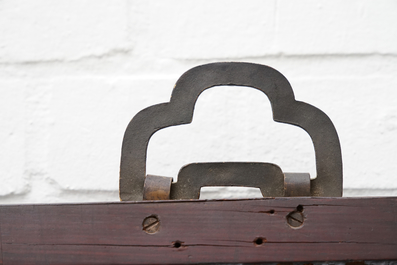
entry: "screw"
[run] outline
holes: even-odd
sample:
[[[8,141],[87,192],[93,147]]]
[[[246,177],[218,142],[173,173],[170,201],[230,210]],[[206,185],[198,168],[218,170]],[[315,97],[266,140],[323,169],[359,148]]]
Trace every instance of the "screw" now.
[[[143,228],[144,231],[149,234],[153,234],[157,232],[159,230],[160,226],[160,221],[158,217],[154,215],[150,215],[152,216],[149,216],[144,219],[142,224]]]
[[[291,227],[296,228],[297,228],[303,225],[304,219],[304,218],[303,214],[299,211],[294,211],[290,213],[289,213],[286,218],[287,218],[287,222]]]

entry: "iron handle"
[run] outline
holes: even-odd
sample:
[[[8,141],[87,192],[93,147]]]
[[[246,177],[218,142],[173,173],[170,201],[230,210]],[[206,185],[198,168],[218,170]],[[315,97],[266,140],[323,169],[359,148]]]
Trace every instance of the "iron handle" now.
[[[175,86],[169,103],[163,103],[149,107],[139,112],[131,121],[127,127],[123,140],[120,171],[120,197],[122,201],[142,200],[144,184],[146,173],[146,159],[148,142],[155,132],[166,127],[190,123],[192,121],[194,106],[199,95],[208,88],[223,85],[232,85],[253,87],[265,93],[269,99],[272,107],[274,121],[300,126],[309,134],[313,142],[316,159],[317,178],[311,181],[311,196],[342,196],[342,160],[339,139],[333,123],[325,113],[313,106],[303,102],[296,101],[291,87],[288,81],[283,75],[273,68],[263,65],[248,63],[215,63],[198,66],[188,71],[180,77]]]
[[[170,195],[170,199],[199,199],[200,191],[201,187],[208,186],[234,186],[255,187],[260,189],[264,197],[284,197],[284,175],[280,167],[274,164],[268,163],[233,162],[221,162],[219,163],[194,163],[184,166],[179,172],[177,182],[172,183]]]

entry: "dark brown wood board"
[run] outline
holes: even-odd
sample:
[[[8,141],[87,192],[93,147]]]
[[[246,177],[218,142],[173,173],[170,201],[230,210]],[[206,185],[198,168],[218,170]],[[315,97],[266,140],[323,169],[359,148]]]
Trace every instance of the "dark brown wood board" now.
[[[0,264],[165,264],[286,262],[315,261],[368,260],[390,260],[397,259],[397,197],[388,198],[276,198],[228,200],[154,201],[74,204],[17,205],[0,205],[0,237],[1,243]],[[149,234],[144,231],[142,225],[145,218],[152,215],[157,216],[160,221],[157,233]],[[293,229],[287,222],[287,215],[297,209],[301,211],[304,217],[303,226]]]

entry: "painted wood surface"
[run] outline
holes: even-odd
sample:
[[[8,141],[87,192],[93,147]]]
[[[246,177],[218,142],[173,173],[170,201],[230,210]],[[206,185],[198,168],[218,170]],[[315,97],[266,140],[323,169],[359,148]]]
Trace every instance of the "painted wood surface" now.
[[[389,198],[290,198],[231,200],[201,200],[183,201],[131,202],[73,204],[24,205],[0,205],[0,237],[1,241],[0,264],[176,264],[199,263],[235,263],[365,260],[388,260],[397,259],[397,197]],[[158,231],[150,235],[143,228],[143,221],[148,215],[160,219],[149,232]],[[303,224],[298,227],[291,227],[287,216],[292,213],[301,214],[303,218]]]

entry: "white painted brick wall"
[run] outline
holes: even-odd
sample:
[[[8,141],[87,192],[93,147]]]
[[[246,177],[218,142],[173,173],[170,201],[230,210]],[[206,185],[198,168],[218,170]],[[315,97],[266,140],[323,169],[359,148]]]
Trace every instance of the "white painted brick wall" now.
[[[37,203],[84,201],[117,201],[119,165],[122,137],[129,120],[140,110],[151,105],[168,101],[174,84],[182,73],[197,65],[220,61],[244,61],[269,65],[283,73],[292,84],[297,100],[305,101],[323,110],[333,121],[338,131],[343,151],[345,196],[397,195],[397,1],[316,1],[164,1],[92,0],[88,1],[0,0],[0,203]],[[165,129],[153,135],[148,152],[148,173],[175,176],[181,166],[187,163],[205,161],[264,161],[276,163],[285,171],[309,172],[315,176],[314,152],[309,136],[300,128],[272,122],[270,105],[266,96],[253,89],[238,87],[219,87],[205,91],[198,99],[193,124]],[[258,197],[258,190],[227,189],[218,187],[205,189],[203,197]]]

